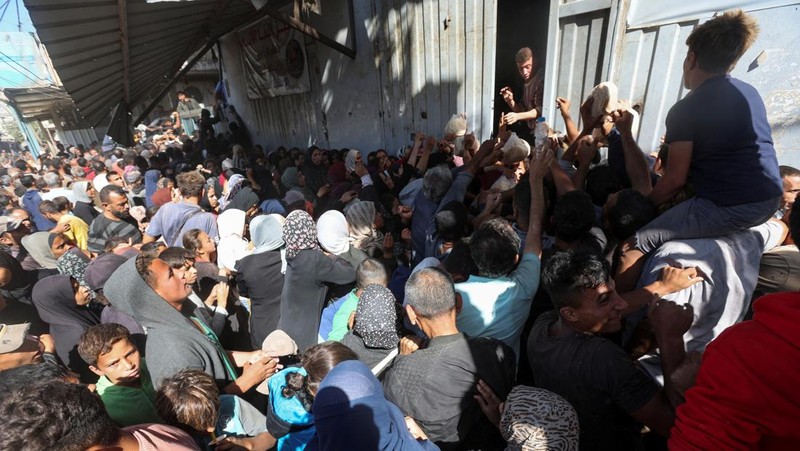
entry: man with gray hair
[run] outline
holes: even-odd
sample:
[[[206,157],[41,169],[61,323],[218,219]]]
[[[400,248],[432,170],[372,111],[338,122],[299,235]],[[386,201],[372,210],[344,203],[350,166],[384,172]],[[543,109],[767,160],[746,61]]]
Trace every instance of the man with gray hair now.
[[[453,179],[453,174],[461,168],[452,171],[446,166],[437,166],[428,170],[424,175],[422,188],[417,194],[413,202],[414,213],[412,217],[411,226],[413,254],[413,262],[414,266],[427,257],[433,256],[433,252],[435,248],[435,225],[434,216],[446,205],[452,201],[463,201],[467,189],[479,169],[497,161],[499,153],[495,153],[495,141],[489,140],[483,143],[475,155]]]
[[[40,195],[43,201],[49,200],[51,201],[57,197],[62,196],[67,198],[73,205],[77,200],[71,189],[63,188],[62,185],[61,178],[57,172],[47,172],[42,176],[49,190],[46,192],[41,192]]]
[[[476,449],[491,449],[504,446],[502,438],[483,414],[475,397],[478,393],[476,381],[481,380],[488,385],[504,400],[513,386],[516,366],[513,350],[498,340],[487,338],[469,338],[458,331],[456,324],[456,316],[462,302],[456,294],[450,274],[436,267],[427,267],[412,274],[405,287],[406,312],[411,323],[419,327],[430,340],[427,347],[408,353],[408,342],[401,342],[401,353],[387,371],[383,384],[387,398],[416,420],[428,437],[442,449],[455,449],[463,442]]]

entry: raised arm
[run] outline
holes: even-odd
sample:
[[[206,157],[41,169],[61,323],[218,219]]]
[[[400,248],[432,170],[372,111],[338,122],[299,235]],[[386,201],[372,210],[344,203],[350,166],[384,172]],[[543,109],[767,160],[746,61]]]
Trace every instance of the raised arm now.
[[[632,188],[646,196],[652,191],[652,187],[648,163],[644,155],[635,140],[632,133],[633,114],[627,110],[617,110],[612,113],[612,118],[621,136],[626,172],[631,182]]]
[[[693,318],[693,311],[690,305],[679,305],[673,302],[654,298],[651,302],[648,316],[652,325],[660,351],[661,366],[663,370],[665,387],[643,407],[631,413],[633,418],[649,427],[664,437],[668,437],[675,420],[675,408],[683,402],[683,394],[675,384],[676,373],[679,368],[683,371],[696,373],[697,367],[692,368],[686,364],[697,359],[687,359],[683,336],[691,326]],[[683,379],[693,379],[694,374],[683,375]]]
[[[556,102],[556,106],[560,112],[566,128],[567,143],[573,143],[577,138],[579,134],[577,127],[571,116],[569,111],[570,107],[570,102],[568,99],[561,97],[557,97]]]
[[[572,178],[572,183],[576,188],[583,189],[585,185],[586,178],[590,169],[591,162],[597,153],[597,148],[592,137],[590,136],[581,136],[577,142],[577,157],[579,165],[575,173]]]
[[[531,204],[529,222],[529,226],[525,242],[524,253],[533,253],[541,258],[542,246],[542,225],[544,217],[544,202],[543,179],[550,169],[549,167],[554,155],[558,144],[556,139],[551,139],[543,152],[532,152],[529,169],[529,180],[531,192]]]
[[[582,137],[591,135],[593,130],[601,125],[605,119],[606,115],[602,114],[596,117],[592,117],[591,113],[593,102],[593,98],[589,97],[580,107],[580,111],[583,127],[580,132],[570,144],[568,148],[561,157],[562,160],[573,162],[575,159],[578,147],[578,143]]]
[[[411,166],[417,167],[416,164],[419,153],[422,146],[422,143],[425,138],[425,133],[417,132],[414,138],[414,142],[412,150],[408,158],[407,163]]]
[[[431,153],[433,149],[436,144],[436,140],[434,136],[429,136],[426,140],[424,146],[420,159],[416,166],[420,173],[424,173],[427,169],[429,159]]]

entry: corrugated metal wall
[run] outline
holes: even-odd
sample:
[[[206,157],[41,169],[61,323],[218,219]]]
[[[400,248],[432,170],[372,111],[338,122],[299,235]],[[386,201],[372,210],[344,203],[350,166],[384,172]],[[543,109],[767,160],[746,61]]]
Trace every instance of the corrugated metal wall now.
[[[579,104],[594,84],[609,79],[619,86],[619,98],[641,106],[638,141],[643,151],[648,152],[656,150],[665,131],[665,118],[671,107],[687,93],[682,84],[682,64],[687,51],[685,40],[696,25],[711,18],[716,11],[701,12],[695,5],[684,2],[677,6],[670,0],[648,0],[647,7],[653,9],[685,8],[692,11],[694,19],[676,23],[660,23],[650,27],[624,29],[630,0],[551,0],[550,38],[548,42],[548,54],[556,56],[548,59],[548,77],[545,89],[545,115],[552,118],[556,128],[563,130],[563,122],[551,106],[557,96],[569,97],[572,101],[571,114],[577,120]],[[761,25],[761,31],[756,41],[740,60],[731,75],[755,86],[764,100],[773,132],[773,138],[780,163],[800,167],[800,77],[800,30],[796,25],[800,20],[799,4],[774,6],[772,1],[748,2],[749,12]],[[720,11],[737,7],[737,2],[717,3]]]
[[[572,101],[571,113],[574,118],[579,118],[578,109],[581,99],[585,98],[595,85],[602,81],[602,59],[597,58],[604,53],[608,29],[609,9],[605,9],[567,18],[561,20],[560,49],[556,89],[556,96],[566,98]],[[555,124],[563,124],[559,116]]]
[[[760,93],[766,106],[773,131],[773,138],[780,163],[800,167],[800,75],[800,32],[796,25],[800,20],[800,6],[796,5],[773,7],[748,12],[760,23],[761,32],[752,46],[742,57],[730,75],[753,85]],[[638,141],[644,152],[658,148],[660,138],[665,132],[665,120],[670,108],[688,92],[682,87],[682,65],[687,49],[684,41],[698,23],[711,18],[713,12],[709,11],[704,19],[662,25],[648,28],[627,30],[624,36],[622,51],[619,57],[616,81],[620,89],[620,98],[628,98],[643,105]],[[753,63],[761,55],[759,64]],[[665,9],[669,2],[663,1]]]
[[[617,23],[617,11],[621,0],[551,0],[551,17],[549,26],[548,49],[543,114],[555,130],[565,131],[565,126],[560,114],[554,107],[556,97],[564,97],[571,101],[570,114],[575,121],[579,122],[579,105],[595,85],[607,79],[613,56],[614,43],[613,38]]]
[[[273,149],[279,145],[306,146],[313,143],[325,147],[355,147],[367,152],[381,147],[391,151],[410,143],[411,134],[418,131],[439,136],[451,115],[458,112],[467,112],[471,128],[481,137],[488,137],[492,128],[495,52],[496,2],[473,0],[421,0],[415,1],[374,0],[354,2],[357,57],[355,61],[323,45],[306,40],[312,90],[308,93],[252,101],[247,98],[236,36],[228,36],[222,41],[226,77],[229,81],[231,99],[255,136],[255,141]],[[325,8],[337,8],[336,0],[325,2]]]
[[[82,144],[87,147],[94,141],[100,141],[94,129],[81,129],[77,130],[64,130],[56,133],[61,142],[66,145],[75,145]]]
[[[657,150],[660,144],[660,138],[665,132],[665,119],[669,109],[687,92],[683,89],[682,78],[682,63],[686,53],[685,41],[698,21],[693,21],[637,30],[630,30],[624,34],[622,52],[619,56],[618,71],[614,80],[619,89],[619,98],[630,100],[632,105],[641,104],[638,142],[643,151],[647,152]]]

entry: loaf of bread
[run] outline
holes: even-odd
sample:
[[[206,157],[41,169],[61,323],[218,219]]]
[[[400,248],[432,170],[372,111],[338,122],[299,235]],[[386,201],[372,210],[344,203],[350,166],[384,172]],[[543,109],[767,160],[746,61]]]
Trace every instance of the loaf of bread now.
[[[592,117],[596,117],[605,114],[609,114],[615,109],[618,102],[618,91],[616,85],[612,82],[608,81],[599,84],[593,88],[589,96],[589,97],[593,99],[592,110]]]
[[[456,137],[465,135],[467,130],[467,120],[466,113],[461,113],[459,114],[454,114],[445,126],[444,131],[445,136],[451,135]]]
[[[526,159],[530,154],[530,145],[524,140],[518,137],[516,133],[512,133],[510,138],[506,141],[505,145],[501,149],[503,154],[502,163],[508,165]]]

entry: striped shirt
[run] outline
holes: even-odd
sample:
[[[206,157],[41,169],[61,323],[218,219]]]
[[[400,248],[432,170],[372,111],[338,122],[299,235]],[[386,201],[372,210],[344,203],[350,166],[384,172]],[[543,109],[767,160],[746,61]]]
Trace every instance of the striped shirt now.
[[[92,252],[99,253],[103,253],[107,241],[111,238],[120,237],[126,239],[131,238],[133,245],[142,242],[142,235],[139,230],[135,219],[129,218],[122,220],[111,220],[101,214],[94,219],[89,230],[88,239],[88,249]]]

